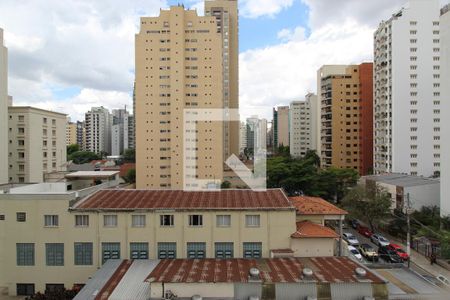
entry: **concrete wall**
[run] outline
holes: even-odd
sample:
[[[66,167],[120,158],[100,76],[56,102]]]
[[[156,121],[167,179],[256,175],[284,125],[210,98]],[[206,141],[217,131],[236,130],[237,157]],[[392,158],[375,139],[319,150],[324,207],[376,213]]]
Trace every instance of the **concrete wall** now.
[[[410,193],[410,201],[412,208],[416,210],[420,210],[424,206],[440,206],[440,183],[424,185],[419,186],[409,187],[405,187],[404,193]]]
[[[3,44],[3,29],[0,28],[0,185],[8,182],[8,117],[8,63],[7,48]]]
[[[335,247],[335,238],[301,238],[299,239],[291,239],[291,248],[294,252],[294,257],[320,257],[333,256]]]

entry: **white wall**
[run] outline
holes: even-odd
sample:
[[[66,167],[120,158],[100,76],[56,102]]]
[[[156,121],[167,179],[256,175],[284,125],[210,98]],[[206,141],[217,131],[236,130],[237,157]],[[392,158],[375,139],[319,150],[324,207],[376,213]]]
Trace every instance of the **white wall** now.
[[[440,200],[441,216],[446,216],[450,215],[450,83],[450,11],[449,11],[440,17],[441,61],[441,71],[442,93],[442,105],[441,109],[442,113],[441,122],[442,122],[441,131],[442,135],[441,140],[441,196]]]
[[[8,85],[7,76],[7,48],[3,46],[3,29],[0,28],[0,185],[8,182],[8,118],[8,100],[7,83]]]
[[[431,206],[440,206],[440,183],[435,183],[437,184],[421,185],[422,186],[407,187],[404,189],[404,193],[410,193],[410,199],[411,207],[416,210],[420,210],[424,206],[428,207]]]

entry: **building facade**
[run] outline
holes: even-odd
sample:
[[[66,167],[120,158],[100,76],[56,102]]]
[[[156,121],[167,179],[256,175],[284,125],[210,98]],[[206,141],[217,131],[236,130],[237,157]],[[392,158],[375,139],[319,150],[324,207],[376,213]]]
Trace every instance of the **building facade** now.
[[[7,49],[4,45],[3,38],[3,29],[0,28],[0,142],[0,184],[8,183],[8,145],[6,142],[8,139],[8,72]]]
[[[128,118],[128,148],[131,149],[135,149],[135,120],[134,115],[129,115]]]
[[[217,26],[217,32],[221,34],[222,38],[223,90],[223,107],[231,109],[239,109],[239,39],[238,35],[239,29],[238,0],[205,0],[205,16],[212,16],[216,18]],[[239,155],[239,130],[240,122],[236,121],[224,122],[223,146],[224,144],[224,158],[226,159],[232,154]]]
[[[66,143],[67,147],[69,145],[78,144],[77,133],[77,123],[70,122],[69,119],[66,125]]]
[[[344,74],[333,74],[329,71],[326,76],[320,78],[321,86],[321,158],[322,166],[326,167],[349,168],[357,170],[362,176],[371,171],[372,161],[372,109],[373,107],[371,99],[372,83],[371,77],[372,73],[372,63],[366,63],[359,65],[354,65],[346,66]]]
[[[241,122],[240,127],[240,144],[239,148],[240,150],[240,154],[244,153],[245,149],[247,146],[247,129],[246,124],[245,122]]]
[[[377,174],[388,172],[403,173],[422,176],[429,176],[438,175],[440,171],[441,121],[441,93],[440,28],[439,23],[440,9],[438,0],[411,0],[403,9],[396,13],[388,20],[381,23],[374,35],[374,169]]]
[[[10,106],[8,109],[9,117],[8,128],[9,126],[9,141],[8,145],[9,155],[9,182],[14,183],[20,183],[43,182],[44,178],[44,174],[57,171],[65,171],[67,159],[66,148],[66,124],[67,120],[65,114],[58,113],[31,107]]]
[[[112,118],[109,110],[103,107],[95,107],[85,114],[86,143],[85,149],[88,151],[100,154],[100,153],[105,152],[111,155],[111,140]]]
[[[173,6],[168,10],[161,10],[159,17],[149,18],[141,18],[141,30],[136,36],[136,158],[137,162],[136,183],[138,189],[173,189],[185,187],[185,181],[198,179],[215,184],[223,178],[224,122],[198,121],[195,128],[196,138],[189,142],[195,142],[195,147],[185,147],[184,109],[224,109],[223,92],[223,40],[222,35],[218,30],[217,18],[211,16],[201,17],[193,10],[186,10],[181,6]],[[189,188],[201,188],[205,187],[189,183]],[[185,158],[184,152],[192,153]],[[185,174],[187,169],[193,172]]]
[[[85,150],[86,148],[86,133],[85,122],[83,121],[77,121],[76,125],[77,129],[76,135],[77,137],[77,143],[80,147],[80,150]]]
[[[441,57],[442,69],[441,73],[442,91],[442,99],[445,99],[442,104],[442,142],[441,146],[442,150],[441,165],[442,166],[441,171],[441,192],[440,205],[441,217],[450,216],[450,185],[445,183],[450,182],[450,100],[450,85],[446,83],[450,82],[450,5],[446,5],[441,11],[440,22]]]
[[[304,101],[294,101],[290,103],[289,118],[290,155],[294,157],[303,157],[308,150],[315,150],[316,127],[315,118],[315,111],[314,111],[317,100],[317,96],[313,94],[307,94]]]
[[[289,146],[289,106],[278,106],[273,109],[273,118],[274,132],[273,130],[274,146],[277,148],[281,146]]]
[[[118,156],[122,154],[124,150],[129,149],[129,123],[130,123],[129,119],[129,115],[126,109],[117,109],[112,111],[112,118],[111,141],[111,155]]]

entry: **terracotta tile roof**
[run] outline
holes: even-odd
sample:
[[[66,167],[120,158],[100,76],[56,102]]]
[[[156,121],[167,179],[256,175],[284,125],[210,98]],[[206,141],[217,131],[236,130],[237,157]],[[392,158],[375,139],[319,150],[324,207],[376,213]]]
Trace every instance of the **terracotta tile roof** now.
[[[83,209],[90,210],[125,210],[146,209],[150,210],[157,209],[178,209],[182,210],[195,209],[205,210],[224,209],[254,209],[259,210],[276,209],[293,210],[295,209],[290,202],[281,189],[272,189],[265,191],[239,190],[206,191],[192,192],[177,190],[129,190],[108,189],[98,191],[87,198],[77,203],[73,208],[79,210]]]
[[[245,283],[249,281],[249,269],[253,267],[260,269],[260,274],[259,279],[266,283],[293,283],[302,282],[301,274],[304,267],[310,268],[313,272],[313,279],[319,282],[340,283],[346,283],[359,282],[360,280],[355,274],[355,269],[359,267],[365,269],[367,274],[363,279],[369,282],[378,283],[384,283],[384,281],[367,269],[346,257],[324,257],[320,258],[292,258],[250,259],[187,259],[161,260],[157,267],[149,274],[147,281],[152,282],[179,283],[215,283],[219,282],[226,283]]]
[[[342,209],[341,209],[327,201],[318,197],[298,196],[296,197],[291,197],[289,198],[292,203],[296,208],[298,214],[307,215],[345,215],[349,213]]]
[[[293,238],[335,238],[339,237],[337,233],[330,228],[328,227],[313,223],[309,221],[303,221],[295,223],[297,224],[297,231],[290,236]]]

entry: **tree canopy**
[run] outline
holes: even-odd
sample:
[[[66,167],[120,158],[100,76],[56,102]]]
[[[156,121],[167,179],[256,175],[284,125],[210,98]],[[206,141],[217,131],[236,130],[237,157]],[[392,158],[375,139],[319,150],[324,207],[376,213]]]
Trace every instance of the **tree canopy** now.
[[[358,173],[352,169],[342,169],[334,168],[320,169],[320,159],[314,151],[310,151],[302,158],[293,158],[289,156],[278,156],[268,159],[267,164],[267,184],[268,188],[282,188],[291,196],[305,194],[312,196],[319,196],[331,201],[335,201],[339,202],[344,196],[347,190],[351,187],[355,185],[358,179]]]
[[[135,163],[135,149],[125,149],[122,155],[123,157],[123,161],[129,163]]]
[[[373,232],[376,225],[383,219],[390,216],[391,198],[387,191],[383,188],[375,185],[371,187],[356,186],[347,193],[342,202],[343,206],[352,214],[356,217],[368,222]]]
[[[125,175],[124,180],[128,183],[135,183],[136,181],[136,170],[134,169],[129,169],[127,172],[126,177]]]
[[[75,164],[82,164],[92,162],[90,161],[101,159],[101,156],[93,152],[83,151],[77,151],[68,155],[68,160],[72,160]]]
[[[72,144],[67,146],[67,156],[68,156],[76,152],[80,151],[80,148],[78,144]]]

